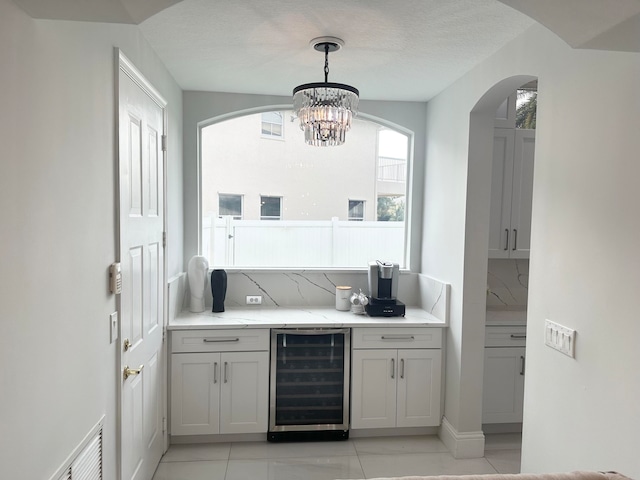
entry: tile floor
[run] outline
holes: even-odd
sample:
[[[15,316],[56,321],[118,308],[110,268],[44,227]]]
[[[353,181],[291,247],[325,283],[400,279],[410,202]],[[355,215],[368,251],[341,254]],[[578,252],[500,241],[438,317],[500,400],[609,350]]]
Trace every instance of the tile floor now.
[[[350,439],[346,441],[328,442],[276,443],[260,442],[178,445],[172,445],[161,461],[153,480],[314,480],[357,479],[395,476],[418,475],[505,473],[518,473],[520,469],[520,451],[521,439],[519,434],[493,434],[486,436],[485,457],[476,459],[454,459],[437,436],[415,436]]]

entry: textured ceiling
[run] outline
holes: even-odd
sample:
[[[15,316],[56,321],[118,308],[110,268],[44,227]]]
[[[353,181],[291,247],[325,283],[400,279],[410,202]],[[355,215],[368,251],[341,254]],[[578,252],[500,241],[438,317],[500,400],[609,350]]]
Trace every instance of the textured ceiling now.
[[[329,55],[330,81],[350,84],[358,88],[363,99],[426,101],[534,23],[530,18],[495,0],[364,0],[360,1],[328,0],[321,2],[306,0],[249,0],[235,1],[183,0],[139,24],[143,33],[183,89],[261,94],[290,95],[294,85],[323,80],[323,54],[314,51],[308,44],[312,38],[329,35],[340,37],[346,42],[344,49]]]
[[[311,38],[330,35],[342,38],[346,44],[344,49],[330,56],[330,81],[352,84],[360,89],[362,99],[426,101],[537,21],[556,33],[574,48],[582,48],[640,52],[640,0],[326,0],[322,2],[306,0],[12,0],[34,18],[139,24],[142,32],[183,89],[243,93],[289,95],[294,85],[323,80],[323,56],[309,47]]]

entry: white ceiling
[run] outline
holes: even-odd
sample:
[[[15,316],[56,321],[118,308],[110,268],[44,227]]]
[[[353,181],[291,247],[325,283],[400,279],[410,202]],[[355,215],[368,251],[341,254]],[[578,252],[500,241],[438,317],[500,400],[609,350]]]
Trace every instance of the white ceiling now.
[[[494,0],[364,0],[360,1],[326,0],[321,2],[310,0],[253,0],[212,2],[208,0],[185,0],[140,23],[141,30],[183,89],[229,92],[288,95],[297,84],[323,80],[324,55],[312,49],[308,43],[315,37],[333,35],[345,40],[345,48],[329,56],[330,81],[350,84],[358,88],[363,99],[402,100],[427,100],[534,23],[530,18]]]
[[[340,37],[345,43],[343,50],[329,55],[330,81],[350,84],[360,89],[362,99],[426,101],[537,21],[554,31],[574,47],[640,51],[640,0],[456,0],[225,0],[158,0],[142,2],[134,0],[13,0],[33,17],[137,24],[182,89],[227,92],[286,95],[298,84],[323,80],[323,56],[308,45],[312,38],[329,35]]]

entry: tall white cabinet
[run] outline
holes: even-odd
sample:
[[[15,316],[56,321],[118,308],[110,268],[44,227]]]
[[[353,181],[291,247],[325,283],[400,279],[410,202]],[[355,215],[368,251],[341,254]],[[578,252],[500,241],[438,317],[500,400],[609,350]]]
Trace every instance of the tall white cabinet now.
[[[372,328],[354,328],[352,335],[352,392],[351,427],[355,429],[430,426],[440,425],[441,361],[441,348],[442,330],[425,328],[414,329]]]
[[[198,435],[266,432],[268,424],[269,333],[268,329],[241,330],[211,330],[207,331],[191,330],[173,332],[172,339],[171,374],[171,435]]]
[[[490,230],[489,245],[489,258],[529,258],[531,227],[534,158],[535,152],[535,130],[508,128],[495,128],[492,176]]]

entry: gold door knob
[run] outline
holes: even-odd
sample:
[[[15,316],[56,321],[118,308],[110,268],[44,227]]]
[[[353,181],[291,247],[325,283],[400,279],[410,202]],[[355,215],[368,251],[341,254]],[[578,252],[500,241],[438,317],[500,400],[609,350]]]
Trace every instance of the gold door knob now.
[[[123,376],[125,380],[130,376],[132,376],[140,374],[143,369],[144,365],[140,365],[140,367],[136,369],[132,368],[130,368],[127,366],[124,367]]]

